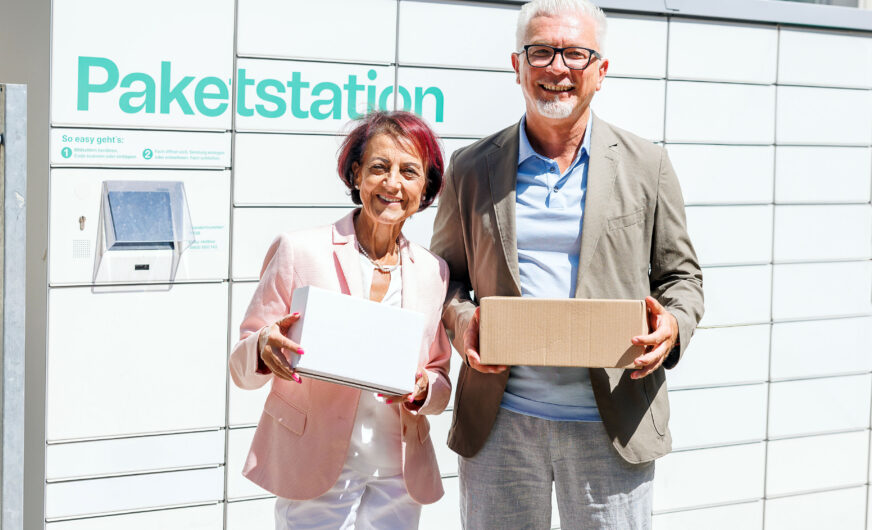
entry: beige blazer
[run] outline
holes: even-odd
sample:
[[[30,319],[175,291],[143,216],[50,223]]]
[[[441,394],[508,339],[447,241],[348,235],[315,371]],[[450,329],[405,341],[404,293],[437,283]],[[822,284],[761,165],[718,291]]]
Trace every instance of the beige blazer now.
[[[362,284],[358,253],[352,220],[353,211],[333,225],[281,235],[274,241],[265,258],[260,280],[241,326],[241,338],[230,354],[229,367],[233,383],[244,389],[258,388],[268,383],[272,385],[243,470],[245,476],[268,491],[282,497],[301,500],[318,497],[334,485],[345,463],[361,390],[304,377],[301,384],[258,372],[257,340],[259,330],[288,314],[295,287],[310,285],[360,297],[367,297]],[[447,268],[442,260],[401,236],[402,308],[426,314],[425,340],[419,353],[419,366],[425,369],[429,380],[427,401],[416,411],[401,405],[392,405],[402,432],[402,464],[405,483],[410,496],[422,505],[434,502],[444,494],[426,415],[442,413],[450,398],[451,384],[448,374],[451,349],[440,319],[447,285]],[[343,332],[344,323],[336,321],[336,332]]]
[[[642,299],[650,293],[672,313],[678,321],[680,346],[672,351],[663,366],[644,379],[634,381],[624,369],[590,369],[590,378],[600,415],[616,450],[630,463],[647,462],[670,452],[669,409],[664,368],[672,368],[679,361],[703,313],[702,273],[686,230],[684,204],[677,178],[664,148],[600,120],[594,115],[576,294],[577,298]],[[462,352],[462,336],[480,298],[497,295],[517,297],[521,294],[516,240],[515,197],[518,161],[519,123],[454,153],[435,220],[431,250],[445,259],[450,268],[450,281],[442,320],[457,350]],[[509,374],[483,374],[463,365],[460,372],[448,445],[458,454],[468,457],[475,455],[486,441],[495,420]]]

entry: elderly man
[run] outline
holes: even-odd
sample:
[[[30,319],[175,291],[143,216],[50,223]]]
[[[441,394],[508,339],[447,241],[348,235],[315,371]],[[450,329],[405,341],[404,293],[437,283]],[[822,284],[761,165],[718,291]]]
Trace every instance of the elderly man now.
[[[451,161],[436,218],[431,249],[448,261],[452,277],[442,319],[463,359],[448,445],[459,455],[461,514],[465,529],[550,528],[552,482],[563,528],[645,528],[650,526],[654,460],[670,451],[669,414],[664,368],[676,366],[703,312],[702,276],[685,225],[684,205],[678,181],[664,149],[595,117],[589,106],[610,65],[602,53],[607,20],[601,10],[586,0],[534,0],[521,9],[517,29],[517,49],[510,58],[527,105],[521,122],[456,152]],[[550,298],[646,299],[652,333],[632,339],[646,351],[635,360],[636,370],[483,365],[478,354],[479,311],[475,300],[492,295]],[[536,315],[530,315],[529,326],[536,327]]]

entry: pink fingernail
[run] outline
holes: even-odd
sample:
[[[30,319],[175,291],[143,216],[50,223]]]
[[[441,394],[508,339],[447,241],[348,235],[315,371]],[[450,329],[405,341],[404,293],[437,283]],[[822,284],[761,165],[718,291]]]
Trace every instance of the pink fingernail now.
[[[408,398],[408,402],[410,403],[414,402],[414,398],[411,394]]]
[[[302,382],[301,378],[297,375],[295,374],[291,374],[294,381],[300,384],[302,383]]]
[[[291,315],[293,317],[299,317],[300,315],[300,313],[298,312],[296,312]]]
[[[304,353],[304,352],[303,348],[299,348],[298,347],[297,352],[299,355],[303,355]]]
[[[388,404],[392,404],[393,402],[393,400],[391,399],[386,399],[385,403]]]

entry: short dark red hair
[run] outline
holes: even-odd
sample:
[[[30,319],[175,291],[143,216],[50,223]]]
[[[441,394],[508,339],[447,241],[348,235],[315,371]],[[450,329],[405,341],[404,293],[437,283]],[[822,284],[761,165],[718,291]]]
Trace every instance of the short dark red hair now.
[[[378,134],[387,134],[398,140],[406,140],[413,145],[425,166],[426,184],[422,195],[419,211],[423,210],[432,204],[443,187],[444,162],[441,148],[436,135],[423,119],[412,113],[403,111],[374,111],[361,118],[358,123],[345,139],[339,150],[337,169],[339,176],[350,191],[353,204],[362,205],[359,190],[354,189],[354,180],[353,163],[360,163],[369,141]]]

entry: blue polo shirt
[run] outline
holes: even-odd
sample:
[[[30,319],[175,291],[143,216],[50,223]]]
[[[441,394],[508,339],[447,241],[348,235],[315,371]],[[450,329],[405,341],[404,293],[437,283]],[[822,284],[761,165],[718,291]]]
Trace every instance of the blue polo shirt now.
[[[525,117],[521,121],[516,196],[516,226],[521,292],[524,297],[547,298],[571,298],[575,295],[587,181],[592,116],[588,122],[583,142],[572,164],[562,174],[556,161],[540,155],[533,150],[527,137]],[[511,370],[501,406],[509,410],[550,420],[575,421],[600,421],[587,368],[514,366]]]

